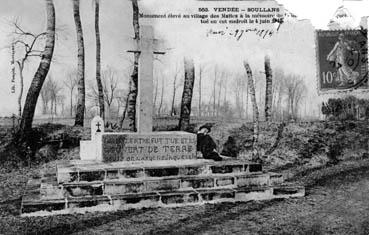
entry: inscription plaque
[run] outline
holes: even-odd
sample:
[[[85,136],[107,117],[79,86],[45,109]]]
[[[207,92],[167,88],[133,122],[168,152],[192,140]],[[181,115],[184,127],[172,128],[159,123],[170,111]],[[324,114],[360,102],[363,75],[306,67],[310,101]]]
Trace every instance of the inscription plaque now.
[[[196,135],[194,134],[182,132],[156,132],[151,133],[104,133],[102,136],[102,158],[104,162],[127,161],[159,161],[163,160],[170,161],[174,161],[196,159]]]

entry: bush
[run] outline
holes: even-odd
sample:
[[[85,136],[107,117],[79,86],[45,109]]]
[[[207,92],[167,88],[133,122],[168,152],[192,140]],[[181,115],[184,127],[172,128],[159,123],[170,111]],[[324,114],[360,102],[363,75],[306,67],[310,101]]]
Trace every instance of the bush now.
[[[348,96],[344,98],[330,98],[325,104],[323,101],[321,110],[328,120],[351,120],[364,119],[369,120],[369,99],[359,99],[353,96]]]

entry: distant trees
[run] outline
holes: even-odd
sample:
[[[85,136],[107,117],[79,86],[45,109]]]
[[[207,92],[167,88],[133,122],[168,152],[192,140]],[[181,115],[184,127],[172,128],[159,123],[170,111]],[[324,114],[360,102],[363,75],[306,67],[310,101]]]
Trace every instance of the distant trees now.
[[[237,73],[234,77],[233,90],[235,97],[235,107],[237,111],[237,117],[241,119],[246,117],[247,116],[248,102],[248,94],[247,90],[245,93],[245,91],[247,87],[247,81],[242,74]],[[244,102],[244,95],[246,92],[246,102]]]
[[[277,68],[274,70],[273,87],[272,91],[273,95],[272,110],[273,118],[276,120],[290,119],[297,120],[299,117],[299,113],[301,104],[306,94],[307,90],[304,80],[304,78],[298,75],[290,73],[291,74],[286,74],[281,68]]]
[[[49,113],[55,115],[57,115],[57,105],[62,102],[61,97],[65,98],[61,95],[62,88],[57,81],[58,80],[54,80],[51,76],[48,76],[41,90],[42,110],[42,114],[46,114]]]
[[[67,79],[63,82],[64,86],[67,87],[69,92],[68,93],[70,100],[70,117],[73,117],[73,109],[74,105],[73,104],[73,100],[74,90],[78,83],[78,75],[77,71],[70,71],[66,76]]]
[[[85,60],[84,43],[82,27],[80,16],[80,1],[78,0],[73,0],[73,13],[76,29],[77,38],[78,52],[77,56],[78,58],[78,82],[77,86],[78,90],[78,95],[76,111],[75,122],[75,126],[83,126],[84,122],[85,104]]]
[[[209,117],[219,119],[228,119],[235,118],[252,120],[252,106],[251,95],[248,91],[250,88],[244,74],[238,71],[234,72],[218,64],[212,66],[208,65],[206,71],[203,65],[197,64],[196,79],[201,81],[197,81],[195,86],[196,92],[193,94],[196,104],[192,105],[192,114],[196,116]],[[272,69],[270,58],[266,55],[263,66],[263,70],[258,69],[254,69],[253,78],[254,82],[255,98],[259,113],[259,119],[267,121],[282,121],[301,118],[301,107],[303,103],[307,89],[305,85],[304,78],[292,73],[285,73],[285,71],[279,68]],[[173,66],[172,69],[166,77],[164,84],[162,79],[163,75],[156,75],[154,82],[154,94],[155,114],[161,116],[166,115],[175,116],[178,109],[176,105],[176,98],[178,82],[178,68]],[[173,90],[163,89],[163,87],[168,87],[168,84],[172,84]]]
[[[301,101],[304,96],[306,91],[306,87],[304,83],[303,78],[297,75],[291,74],[287,76],[286,76],[284,81],[284,85],[286,90],[287,103],[287,107],[288,113],[290,118],[296,120],[298,117],[298,113]]]
[[[48,73],[53,55],[55,42],[55,10],[53,0],[45,0],[46,6],[47,24],[45,47],[41,55],[41,59],[40,64],[35,74],[27,94],[21,120],[19,131],[20,138],[23,139],[32,131],[32,124],[36,106],[39,95],[43,84],[46,77]]]
[[[118,104],[118,90],[119,92],[118,85],[118,74],[116,70],[110,67],[107,67],[106,69],[102,71],[102,84],[103,90],[104,106],[106,103],[107,109],[104,109],[106,118],[107,119],[111,118],[111,116],[112,106],[113,102],[117,100]],[[87,92],[87,97],[91,99],[93,102],[95,106],[100,107],[100,100],[99,102],[100,97],[98,89],[95,83],[90,83],[89,90],[88,94]],[[100,108],[99,111],[101,110]]]

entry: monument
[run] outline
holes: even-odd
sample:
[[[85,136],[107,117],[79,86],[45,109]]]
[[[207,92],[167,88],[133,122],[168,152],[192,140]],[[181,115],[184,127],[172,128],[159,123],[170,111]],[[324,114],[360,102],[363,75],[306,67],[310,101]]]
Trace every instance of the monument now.
[[[305,191],[304,187],[283,184],[283,175],[263,172],[261,164],[235,160],[230,160],[219,162],[204,159],[196,152],[196,134],[184,132],[152,132],[152,80],[153,58],[154,52],[164,54],[156,49],[157,41],[153,39],[153,29],[149,26],[141,26],[142,37],[132,52],[140,52],[137,115],[138,132],[134,133],[126,132],[118,132],[110,133],[104,132],[104,121],[99,117],[95,117],[91,122],[91,140],[80,142],[80,160],[58,162],[55,168],[47,169],[37,177],[29,181],[22,202],[22,216],[36,216],[71,213],[82,213],[88,211],[110,211],[149,207],[167,207],[193,205],[198,205],[206,203],[232,202],[304,196]]]

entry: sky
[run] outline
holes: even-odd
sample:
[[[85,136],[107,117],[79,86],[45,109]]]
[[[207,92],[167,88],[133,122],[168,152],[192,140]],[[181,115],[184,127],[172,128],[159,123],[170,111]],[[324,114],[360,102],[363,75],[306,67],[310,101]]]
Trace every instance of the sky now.
[[[257,72],[262,71],[264,55],[269,54],[272,60],[272,66],[281,67],[288,72],[301,74],[305,78],[308,89],[308,99],[314,100],[310,104],[312,109],[326,97],[318,96],[317,92],[314,41],[314,29],[326,29],[329,21],[338,7],[342,5],[348,8],[355,18],[356,26],[360,21],[361,17],[369,14],[369,0],[355,1],[329,0],[278,0],[277,3],[262,1],[263,6],[282,4],[288,10],[298,16],[298,21],[291,23],[285,23],[278,33],[270,39],[262,40],[255,36],[249,36],[244,40],[238,41],[214,37],[210,39],[204,36],[209,26],[200,25],[198,21],[170,20],[147,20],[141,19],[141,23],[154,25],[156,37],[165,40],[167,55],[158,57],[156,68],[166,77],[173,76],[173,71],[177,64],[181,63],[183,56],[191,56],[197,63],[212,64],[216,63],[235,73],[243,71],[241,60],[248,60],[251,66]],[[42,32],[45,27],[45,5],[43,0],[0,0],[1,5],[0,14],[0,116],[10,115],[16,113],[17,107],[16,100],[18,95],[10,92],[10,80],[11,76],[10,55],[8,47],[11,37],[12,27],[10,22],[16,19],[24,28],[33,32]],[[119,82],[122,89],[126,89],[131,57],[125,52],[133,47],[131,38],[133,34],[131,4],[129,0],[101,0],[100,21],[102,48],[102,63],[103,69],[111,67],[117,70],[119,75]],[[73,69],[77,63],[76,48],[76,40],[71,1],[61,0],[54,0],[56,10],[58,34],[54,60],[49,74],[62,84],[65,79],[67,73]],[[235,6],[246,3],[239,1],[220,1],[216,2],[208,1],[180,0],[141,0],[139,3],[141,12],[154,13],[193,13],[200,6]],[[95,62],[94,9],[92,0],[81,0],[81,16],[85,39],[86,55],[86,84],[94,82]],[[27,90],[39,61],[34,59],[26,64],[25,75],[25,85]],[[210,96],[210,87],[204,91],[205,96]],[[246,2],[252,6],[260,4],[250,1]],[[224,28],[217,25],[214,29]]]

